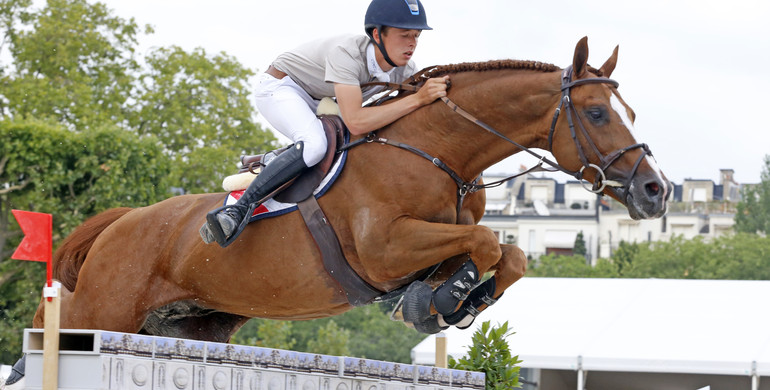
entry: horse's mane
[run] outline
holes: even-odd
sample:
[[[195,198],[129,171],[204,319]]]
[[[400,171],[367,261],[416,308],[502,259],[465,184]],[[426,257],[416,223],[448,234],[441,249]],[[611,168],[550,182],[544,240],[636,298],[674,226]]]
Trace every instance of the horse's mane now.
[[[468,72],[479,72],[510,69],[515,70],[529,70],[545,72],[551,72],[561,69],[552,64],[535,61],[527,61],[506,59],[508,60],[496,60],[484,62],[469,62],[439,66],[433,66],[425,68],[417,72],[409,81],[409,83],[418,83],[428,78],[439,77],[449,74]]]
[[[427,67],[419,71],[405,81],[403,84],[420,87],[428,78],[439,77],[450,74],[454,74],[468,72],[479,72],[510,69],[511,70],[528,70],[544,72],[551,72],[559,70],[560,68],[552,64],[535,61],[530,61],[506,59],[507,60],[495,60],[484,62],[469,62],[437,66],[433,66]],[[387,100],[400,98],[408,95],[414,93],[414,90],[402,89],[400,85],[388,85],[384,90],[379,93],[381,97],[375,100],[371,105],[378,105]],[[397,96],[390,95],[395,92],[399,92]]]

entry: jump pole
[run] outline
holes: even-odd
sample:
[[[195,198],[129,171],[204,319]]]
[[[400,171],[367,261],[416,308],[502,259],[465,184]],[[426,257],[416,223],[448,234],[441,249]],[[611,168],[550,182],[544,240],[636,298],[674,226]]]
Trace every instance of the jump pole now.
[[[442,368],[448,368],[447,349],[447,338],[445,333],[439,331],[435,337],[436,346],[435,351],[435,367]]]
[[[43,376],[42,380],[43,390],[56,390],[58,386],[60,316],[61,296],[61,286],[59,282],[54,283],[52,277],[52,215],[48,214],[16,210],[11,210],[17,220],[24,234],[24,238],[17,249],[11,257],[13,259],[46,262],[47,266],[47,280],[43,292],[45,313],[44,320],[43,363]]]

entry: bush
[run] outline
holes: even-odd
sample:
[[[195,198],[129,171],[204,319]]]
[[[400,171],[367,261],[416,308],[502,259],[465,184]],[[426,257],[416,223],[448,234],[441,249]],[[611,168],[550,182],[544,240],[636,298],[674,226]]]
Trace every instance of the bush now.
[[[512,356],[506,337],[515,333],[509,330],[507,321],[499,327],[491,327],[490,322],[486,320],[474,334],[472,340],[473,342],[466,357],[457,360],[450,358],[448,364],[450,368],[463,370],[484,372],[486,376],[486,390],[510,389],[521,386],[519,382],[519,375],[520,367],[516,365],[522,362],[517,356]]]

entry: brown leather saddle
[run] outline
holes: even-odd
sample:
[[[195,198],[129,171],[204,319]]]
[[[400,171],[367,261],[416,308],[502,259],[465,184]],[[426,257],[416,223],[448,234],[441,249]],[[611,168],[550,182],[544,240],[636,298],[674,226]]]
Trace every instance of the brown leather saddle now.
[[[318,117],[322,122],[328,145],[326,154],[320,162],[304,172],[292,181],[272,198],[283,203],[297,203],[310,197],[315,189],[323,180],[341,154],[337,153],[338,148],[343,145],[347,129],[341,118],[335,115],[322,115]],[[241,155],[241,166],[239,173],[249,172],[258,173],[257,168],[264,166],[263,160],[268,153],[256,155]],[[283,148],[270,152],[279,155],[292,146],[290,145]]]

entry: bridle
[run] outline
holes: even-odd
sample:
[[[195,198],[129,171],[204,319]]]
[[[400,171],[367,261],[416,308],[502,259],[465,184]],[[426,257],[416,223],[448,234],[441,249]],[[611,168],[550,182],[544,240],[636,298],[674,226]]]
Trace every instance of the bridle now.
[[[556,129],[556,125],[562,108],[566,108],[567,118],[571,137],[575,144],[582,166],[578,172],[572,172],[557,166],[557,168],[575,177],[583,183],[583,172],[587,167],[597,170],[597,175],[592,187],[589,188],[583,185],[586,190],[595,193],[601,193],[606,186],[628,188],[644,157],[652,154],[647,144],[643,143],[638,143],[624,148],[618,149],[605,156],[599,150],[585,128],[575,108],[570,96],[571,88],[577,86],[586,84],[605,83],[610,85],[617,89],[619,85],[617,81],[603,77],[583,79],[572,81],[572,65],[562,71],[561,84],[562,98],[554,114],[548,137],[549,152],[553,152],[553,139]],[[613,180],[607,180],[604,172],[616,161],[627,152],[640,147],[644,151],[636,161],[624,184]],[[589,162],[577,136],[573,117],[577,118],[577,122],[580,130],[593,152],[599,159],[601,167]]]
[[[481,189],[496,187],[519,176],[538,171],[560,171],[578,179],[586,190],[595,193],[600,193],[607,187],[625,188],[624,198],[628,197],[628,189],[644,157],[652,154],[648,146],[642,142],[614,151],[605,156],[601,153],[583,124],[571,99],[571,89],[579,85],[604,83],[616,88],[620,85],[617,81],[604,77],[600,77],[572,80],[572,65],[562,70],[561,83],[562,96],[553,116],[548,137],[549,152],[552,152],[554,134],[562,109],[566,109],[566,114],[571,137],[575,144],[582,167],[577,171],[572,171],[509,138],[463,109],[447,97],[440,99],[452,110],[485,130],[537,158],[539,162],[534,166],[522,172],[491,183],[478,184],[479,177],[470,182],[463,180],[458,174],[439,159],[415,147],[385,138],[379,137],[373,131],[363,138],[341,146],[338,153],[363,143],[378,143],[391,145],[414,153],[430,161],[449,175],[458,186],[457,201],[457,223],[460,223],[460,213],[465,196]],[[643,152],[638,158],[624,183],[607,179],[604,172],[616,161],[627,152],[641,147]],[[361,86],[385,86],[386,97],[389,93],[397,91],[417,92],[420,86],[411,83],[401,84],[382,82],[373,82]],[[577,119],[578,127],[592,151],[599,158],[600,165],[593,164],[587,158],[583,147],[578,137],[573,117]],[[597,171],[594,182],[588,187],[583,173],[587,169],[593,169]],[[543,164],[550,165],[553,169],[544,168]]]

